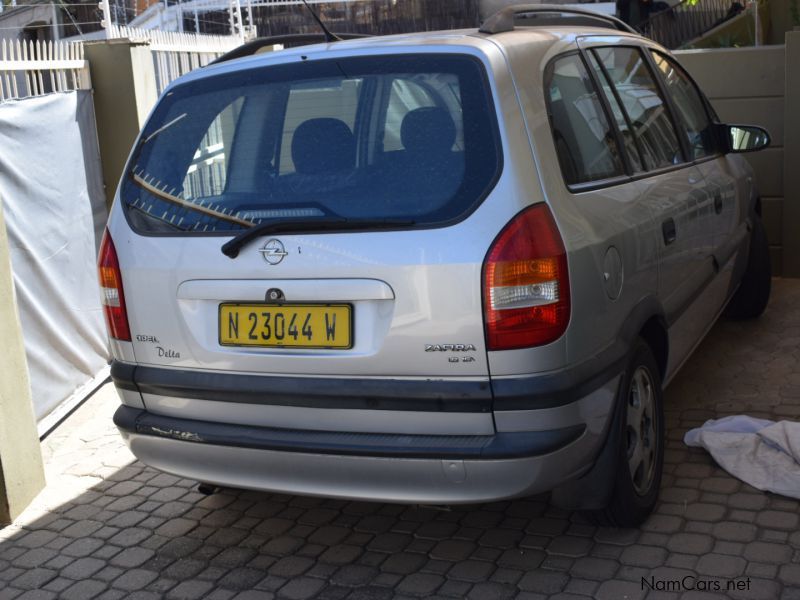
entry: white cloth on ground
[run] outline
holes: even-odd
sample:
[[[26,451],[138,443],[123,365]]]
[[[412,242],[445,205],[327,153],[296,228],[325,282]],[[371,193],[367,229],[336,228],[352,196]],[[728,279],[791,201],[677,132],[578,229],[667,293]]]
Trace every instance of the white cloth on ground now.
[[[800,499],[800,423],[789,421],[775,422],[741,415],[706,421],[700,428],[692,429],[685,434],[684,441],[688,446],[704,447],[722,468],[732,475],[758,489]]]

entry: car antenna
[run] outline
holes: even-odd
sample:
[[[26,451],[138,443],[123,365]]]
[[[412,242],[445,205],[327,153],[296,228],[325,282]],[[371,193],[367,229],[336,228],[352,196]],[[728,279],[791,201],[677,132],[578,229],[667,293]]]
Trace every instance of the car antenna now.
[[[302,0],[303,4],[308,10],[311,14],[315,21],[318,23],[324,34],[325,40],[329,42],[341,41],[341,39],[329,30],[317,14],[311,7],[306,0]]]

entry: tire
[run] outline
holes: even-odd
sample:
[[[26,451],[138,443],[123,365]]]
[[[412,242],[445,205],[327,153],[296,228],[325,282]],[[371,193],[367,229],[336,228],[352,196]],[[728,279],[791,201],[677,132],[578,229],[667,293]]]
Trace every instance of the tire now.
[[[616,452],[617,460],[615,478],[608,505],[598,516],[600,521],[618,527],[635,527],[642,523],[652,512],[657,502],[663,467],[664,443],[665,444],[662,383],[659,369],[651,349],[642,339],[638,339],[632,353],[620,387],[614,424],[617,430],[610,440],[616,440]]]
[[[762,220],[759,216],[755,216],[751,236],[747,265],[739,287],[732,298],[725,310],[725,316],[734,319],[750,319],[758,317],[763,313],[767,305],[771,290],[771,267],[768,242]]]

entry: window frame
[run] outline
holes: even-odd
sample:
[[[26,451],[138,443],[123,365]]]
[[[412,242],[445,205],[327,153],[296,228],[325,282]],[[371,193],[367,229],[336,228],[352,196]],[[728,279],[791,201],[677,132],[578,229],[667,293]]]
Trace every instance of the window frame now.
[[[715,153],[696,159],[691,158],[688,139],[681,119],[679,122],[672,98],[650,52],[655,51],[667,58],[681,70],[699,93],[712,124],[718,124],[719,120],[705,95],[695,81],[674,57],[655,46],[627,38],[621,41],[593,36],[581,36],[576,39],[577,47],[558,54],[550,58],[545,66],[542,87],[550,125],[550,137],[553,141],[553,129],[548,90],[548,85],[553,69],[553,64],[559,59],[575,53],[580,54],[582,62],[589,74],[605,115],[614,131],[615,138],[625,170],[623,175],[576,184],[568,184],[562,175],[562,181],[567,190],[575,194],[613,187],[618,185],[661,175],[720,158],[725,154],[716,146]],[[663,101],[669,120],[676,134],[683,161],[677,164],[633,173],[631,160],[626,149],[622,143],[622,136],[595,70],[591,68],[588,56],[594,49],[606,48],[629,47],[639,51]],[[608,79],[609,84],[618,102],[629,125],[629,116],[620,101],[618,92],[612,82]],[[606,77],[606,69],[600,60],[594,57],[601,68]],[[638,137],[636,136],[636,146],[642,160]],[[553,152],[557,160],[557,151]]]
[[[468,61],[475,66],[477,79],[480,83],[480,96],[484,98],[489,138],[494,148],[496,159],[492,176],[488,181],[479,195],[454,217],[441,221],[376,228],[365,227],[357,230],[347,230],[348,233],[363,233],[444,229],[461,223],[474,214],[494,191],[506,172],[506,143],[502,132],[501,109],[502,103],[497,93],[490,60],[478,54],[460,49],[451,51],[427,49],[423,51],[394,52],[386,54],[370,55],[349,54],[336,58],[326,58],[315,62],[319,64],[335,64],[338,60],[383,59],[413,60],[419,57],[454,59]],[[135,140],[123,170],[120,182],[115,193],[115,201],[119,202],[124,220],[132,232],[143,237],[164,238],[216,238],[229,237],[241,230],[179,231],[146,230],[136,226],[130,213],[128,202],[123,197],[124,190],[133,178],[132,170],[140,154],[145,132],[165,98],[177,90],[196,85],[200,81],[211,82],[232,76],[240,70],[225,70],[221,72],[172,84],[159,99]],[[266,122],[277,126],[275,139],[269,148],[264,147],[263,152],[273,152],[277,158],[280,152],[281,134],[289,96],[287,87],[277,108],[278,116]],[[258,65],[241,71],[256,72],[273,67],[282,68],[289,66],[288,62],[277,61]],[[326,230],[323,234],[338,233],[336,229]],[[369,90],[373,101],[377,90]],[[290,235],[305,233],[302,228]],[[370,128],[370,123],[364,123],[364,130]]]
[[[707,118],[712,127],[720,122],[719,118],[705,95],[695,81],[682,65],[672,56],[657,48],[645,46],[647,58],[661,83],[674,112],[683,126],[685,125],[679,111],[674,106],[674,102],[669,94],[666,82],[660,72],[651,53],[657,53],[670,63],[674,68],[680,71],[697,93],[702,105]],[[714,151],[708,155],[691,161],[694,164],[700,164],[704,162],[718,158],[724,154],[719,147],[719,141],[714,137]],[[686,139],[686,146],[689,157],[692,154],[685,128],[682,137]]]
[[[614,136],[618,154],[623,169],[623,173],[609,177],[578,183],[570,184],[566,182],[560,160],[558,158],[558,150],[555,148],[555,154],[564,183],[568,189],[572,190],[589,186],[593,189],[597,187],[605,187],[628,179],[629,159],[623,148],[622,134],[616,126],[615,120],[603,95],[597,88],[597,82],[583,52],[579,49],[574,49],[559,54],[550,59],[544,69],[543,89],[550,131],[551,140],[556,141],[553,135],[554,129],[553,113],[549,91],[556,62],[574,55],[578,56],[581,63],[588,74],[602,111]]]

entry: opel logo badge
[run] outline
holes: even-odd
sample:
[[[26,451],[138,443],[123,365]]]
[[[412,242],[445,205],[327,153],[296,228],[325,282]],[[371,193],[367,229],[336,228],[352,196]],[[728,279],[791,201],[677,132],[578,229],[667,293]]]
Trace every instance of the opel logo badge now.
[[[280,263],[288,253],[280,240],[274,238],[267,241],[263,247],[259,249],[259,251],[269,265],[276,265]]]

